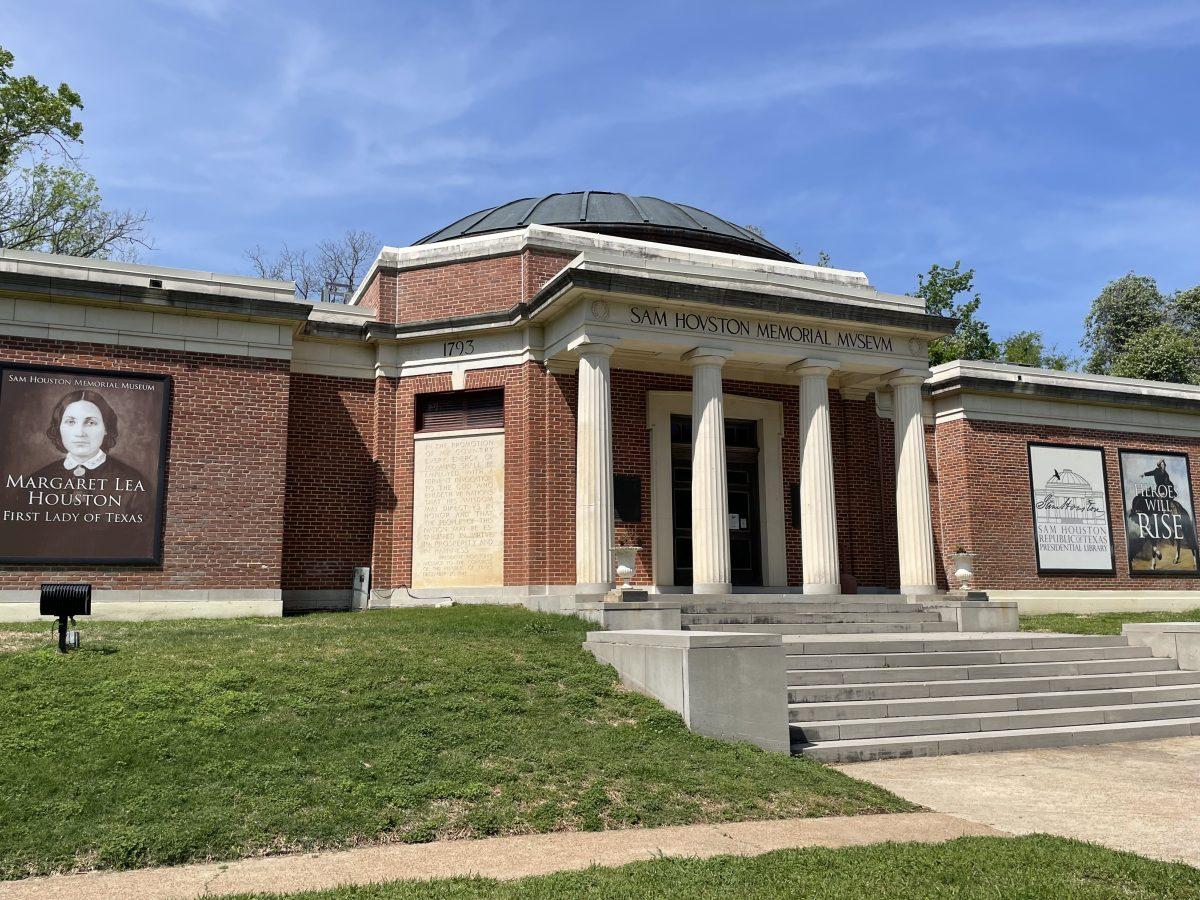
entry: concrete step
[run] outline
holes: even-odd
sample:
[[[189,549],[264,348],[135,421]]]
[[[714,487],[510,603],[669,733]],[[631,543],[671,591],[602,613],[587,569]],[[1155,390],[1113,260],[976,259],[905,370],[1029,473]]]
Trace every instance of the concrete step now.
[[[948,714],[804,722],[793,724],[792,731],[806,742],[818,742],[959,733],[1051,728],[1200,717],[1200,699],[1154,703],[1093,706],[1074,708]]]
[[[765,614],[749,613],[681,614],[682,623],[703,627],[713,624],[743,624],[747,625],[770,624],[814,624],[848,622],[872,623],[925,622],[941,622],[941,618],[935,613],[921,611],[911,608],[901,611],[875,611],[869,612],[839,611],[822,611],[818,612],[798,611]]]
[[[1095,744],[1147,740],[1179,736],[1200,735],[1200,716],[1173,719],[1021,729],[948,733],[943,734],[811,742],[798,735],[792,743],[792,751],[825,762],[851,762],[891,758]],[[793,726],[793,735],[797,735],[798,728]]]
[[[767,633],[787,635],[842,634],[932,633],[957,631],[957,624],[950,622],[892,622],[886,623],[864,622],[839,622],[816,624],[773,624],[753,625],[741,624],[683,625],[683,630],[725,631]]]
[[[976,651],[1117,646],[1128,646],[1128,639],[1123,636],[1020,633],[948,633],[927,636],[894,634],[865,635],[861,637],[844,637],[836,635],[807,637],[784,637],[785,652],[790,655],[807,654],[869,654],[876,653]]]
[[[680,611],[685,615],[768,615],[800,613],[847,612],[860,613],[883,612],[921,612],[922,607],[895,599],[884,601],[860,602],[821,602],[815,601],[793,602],[699,603],[683,603]]]
[[[1086,660],[1040,663],[1017,663],[993,665],[937,666],[883,668],[817,669],[788,670],[788,686],[879,683],[890,682],[916,682],[1034,678],[1042,676],[1110,674],[1178,670],[1175,659],[1143,658],[1102,660]]]
[[[675,597],[686,603],[712,603],[729,604],[752,603],[807,603],[880,602],[906,602],[908,598],[898,593],[861,594],[805,594],[798,588],[793,591],[781,592],[706,594],[681,593],[677,594],[664,594],[663,597]]]
[[[975,713],[1051,709],[1066,709],[1096,706],[1112,706],[1194,700],[1200,702],[1200,683],[1165,687],[1154,686],[1119,689],[976,695],[903,700],[797,702],[789,705],[789,720],[794,723],[918,716],[936,716]]]
[[[831,669],[936,666],[953,666],[1088,660],[1093,659],[1122,659],[1151,657],[1151,648],[1140,646],[1114,646],[1108,647],[1060,648],[1041,648],[1029,650],[960,651],[864,654],[799,655],[787,654],[787,667],[791,670],[827,668]]]
[[[987,696],[1001,694],[1033,694],[1098,690],[1116,690],[1146,687],[1166,687],[1186,685],[1200,685],[1200,672],[1175,670],[1143,672],[1061,676],[1030,678],[970,679],[962,680],[859,683],[788,687],[789,703],[846,702],[892,700],[927,699],[962,696]]]

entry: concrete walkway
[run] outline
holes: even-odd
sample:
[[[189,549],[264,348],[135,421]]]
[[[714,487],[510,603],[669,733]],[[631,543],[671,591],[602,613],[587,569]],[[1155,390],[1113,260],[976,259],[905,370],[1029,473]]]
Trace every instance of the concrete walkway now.
[[[851,846],[890,841],[940,842],[967,835],[998,834],[993,829],[939,813],[906,813],[637,829],[603,832],[533,835],[412,845],[394,844],[346,851],[258,858],[230,862],[119,872],[91,873],[0,882],[0,900],[96,900],[186,900],[239,893],[287,893],[403,879],[425,879],[475,875],[504,879],[583,869],[593,865],[614,866],[663,855],[705,858],[720,855],[753,855],[786,848]]]
[[[874,783],[920,805],[1017,834],[1044,832],[1076,838],[1169,861],[1181,861],[1200,867],[1200,737],[1181,737],[1154,741],[865,762],[838,766],[848,775]]]

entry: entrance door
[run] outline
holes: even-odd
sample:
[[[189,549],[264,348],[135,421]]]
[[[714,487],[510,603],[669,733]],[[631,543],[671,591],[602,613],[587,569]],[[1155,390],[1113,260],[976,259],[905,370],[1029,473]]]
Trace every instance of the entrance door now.
[[[757,421],[725,420],[726,439],[729,527],[732,583],[738,585],[762,585],[762,561],[760,531]],[[691,518],[691,485],[692,467],[691,418],[687,416],[671,416],[672,455],[672,497],[674,552],[674,583],[679,587],[693,584]]]

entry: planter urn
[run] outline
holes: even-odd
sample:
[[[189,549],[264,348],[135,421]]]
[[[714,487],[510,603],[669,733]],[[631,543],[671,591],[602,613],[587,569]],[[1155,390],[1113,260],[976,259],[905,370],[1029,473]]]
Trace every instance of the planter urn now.
[[[975,573],[975,553],[966,551],[959,551],[952,554],[953,572],[953,577],[960,582],[960,589],[965,592],[970,591],[970,582]]]
[[[637,553],[643,549],[639,546],[618,546],[613,548],[613,553],[615,566],[616,580],[621,588],[626,589],[631,588],[630,580],[635,573]]]

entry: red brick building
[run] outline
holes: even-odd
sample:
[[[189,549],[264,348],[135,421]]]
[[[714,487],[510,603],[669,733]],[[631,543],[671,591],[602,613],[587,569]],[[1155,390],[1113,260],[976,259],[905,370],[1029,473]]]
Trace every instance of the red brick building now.
[[[356,602],[383,607],[415,596],[542,604],[608,588],[614,577],[614,549],[634,545],[632,581],[658,592],[936,593],[954,585],[957,565],[974,567],[973,586],[1033,608],[1184,607],[1199,599],[1191,477],[1200,444],[1200,389],[988,364],[953,364],[928,372],[927,344],[949,328],[913,298],[880,292],[860,273],[799,264],[761,237],[697,209],[648,198],[593,192],[523,200],[471,215],[407,248],[385,248],[347,304],[297,302],[290,283],[0,250],[0,514],[0,619],[32,618],[42,581],[83,580],[94,584],[96,614],[131,616],[277,614],[286,609],[350,606],[356,571],[369,570],[370,588]],[[128,517],[111,511],[134,501],[157,506],[138,526],[157,535],[157,550],[134,560],[94,553],[93,538]],[[113,459],[140,460],[142,477],[104,482],[66,433],[70,409],[91,417]],[[138,414],[133,391],[169,393],[164,428]]]

